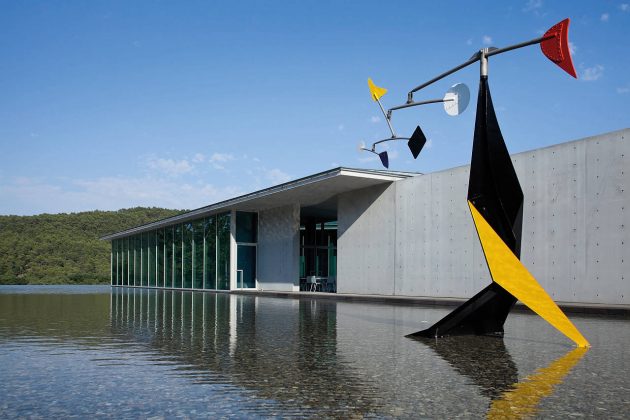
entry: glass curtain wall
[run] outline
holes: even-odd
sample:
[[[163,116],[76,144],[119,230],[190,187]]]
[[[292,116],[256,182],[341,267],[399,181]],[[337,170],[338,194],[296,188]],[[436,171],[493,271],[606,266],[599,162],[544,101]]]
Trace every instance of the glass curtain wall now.
[[[204,219],[194,220],[193,224],[193,288],[199,289],[203,289],[204,248]]]
[[[192,223],[184,223],[183,226],[183,238],[182,242],[183,252],[182,260],[183,270],[183,288],[192,288],[192,274],[193,254],[192,250],[193,246],[193,227]]]
[[[118,239],[111,240],[111,273],[113,285],[125,285],[145,287],[188,288],[216,290],[230,290],[230,273],[231,213],[224,213]],[[254,245],[253,250],[249,248],[243,251],[243,257],[247,259],[250,266],[252,260],[254,269],[249,269],[247,280],[244,280],[245,287],[255,287],[255,243],[257,239],[257,215],[253,213],[244,213],[240,216],[241,226],[238,235],[242,242],[248,246]]]
[[[156,233],[157,234],[156,245],[156,254],[157,268],[156,277],[157,287],[164,287],[164,271],[164,250],[165,246],[164,235],[164,229],[158,229]]]
[[[147,282],[146,278],[147,274],[147,257],[146,253],[147,245],[147,239],[148,237],[146,233],[142,233],[140,236],[140,265],[141,263],[140,270],[140,286],[147,286]]]
[[[135,266],[134,255],[134,240],[133,236],[127,238],[127,263],[128,269],[127,280],[126,285],[128,286],[133,285],[133,279]]]
[[[332,221],[324,222],[318,221],[316,222],[308,221],[302,223],[300,230],[300,267],[301,289],[305,290],[307,276],[315,276],[327,279],[336,279],[337,253],[337,221]]]
[[[122,265],[122,271],[120,281],[121,279],[120,284],[125,285],[127,280],[127,272],[128,274],[127,265],[127,238],[123,238],[121,241],[121,256],[120,260]]]
[[[133,245],[133,254],[134,264],[133,279],[129,281],[131,285],[135,286],[140,284],[140,239],[138,235],[136,235],[131,238]]]
[[[111,281],[113,285],[118,285],[117,276],[117,240],[112,240],[111,247]]]
[[[149,274],[148,279],[150,287],[156,287],[156,232],[152,231],[148,233],[148,261],[148,268]]]
[[[230,213],[217,215],[217,289],[222,290],[230,290],[230,233],[231,217]]]
[[[217,225],[215,216],[211,216],[204,219],[204,238],[205,242],[204,259],[204,289],[217,289],[216,275],[217,251],[216,245],[217,241],[216,234],[217,236]]]
[[[165,227],[165,252],[164,250],[165,260],[164,264],[165,266],[165,280],[164,287],[169,288],[173,287],[173,277],[174,273],[173,256],[173,249],[174,245],[173,240],[173,226]]]
[[[116,285],[116,283],[114,279],[114,246],[115,240],[112,240],[111,244],[110,255],[110,281],[111,285]]]
[[[173,249],[174,257],[174,264],[173,287],[176,288],[182,288],[182,224],[174,225],[174,239],[173,237],[174,245]]]
[[[117,243],[117,283],[118,285],[122,285],[122,240],[118,240]]]
[[[236,212],[236,231],[237,253],[237,288],[256,288],[256,265],[257,243],[257,228],[258,224],[257,217],[257,213],[245,212]]]

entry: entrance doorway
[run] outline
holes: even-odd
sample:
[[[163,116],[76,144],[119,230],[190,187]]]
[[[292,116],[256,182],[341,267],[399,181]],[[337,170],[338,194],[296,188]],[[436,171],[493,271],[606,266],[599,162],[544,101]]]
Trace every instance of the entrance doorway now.
[[[331,220],[326,221],[320,220],[303,218],[301,223],[300,232],[300,290],[305,291],[309,291],[336,292],[337,240],[337,220]]]
[[[256,269],[257,251],[258,214],[250,212],[244,212],[236,211],[236,241],[237,245],[236,266],[236,289],[256,289],[256,284],[257,273]]]
[[[239,289],[249,289],[256,288],[256,262],[257,246],[254,244],[237,244],[237,283],[236,287]]]

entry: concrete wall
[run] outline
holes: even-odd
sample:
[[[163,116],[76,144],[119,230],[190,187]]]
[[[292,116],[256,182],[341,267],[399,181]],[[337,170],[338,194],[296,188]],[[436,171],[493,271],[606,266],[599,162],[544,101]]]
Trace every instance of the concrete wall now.
[[[337,293],[355,293],[392,295],[394,291],[394,284],[390,279],[395,275],[395,249],[392,245],[395,241],[395,192],[391,185],[371,187],[353,191],[339,196],[338,207],[338,216],[337,271],[338,279],[353,279],[349,281],[338,281],[337,288]]]
[[[295,204],[259,212],[259,225],[257,254],[257,271],[258,289],[263,290],[286,291],[299,291],[299,243],[300,209],[299,204]]]
[[[630,129],[513,155],[513,161],[525,195],[522,249],[522,261],[554,299],[562,302],[630,304],[630,282],[626,273],[630,257],[630,202],[628,190],[630,183]],[[341,195],[339,199],[338,287],[339,293],[350,293],[469,298],[491,281],[466,202],[469,167],[465,166],[399,181],[386,188],[361,190]]]

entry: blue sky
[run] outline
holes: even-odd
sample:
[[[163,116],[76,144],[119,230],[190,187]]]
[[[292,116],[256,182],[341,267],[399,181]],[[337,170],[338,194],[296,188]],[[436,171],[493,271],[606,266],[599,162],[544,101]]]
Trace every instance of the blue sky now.
[[[224,2],[110,1],[20,2],[1,0],[0,5],[0,214],[34,214],[149,206],[193,208],[339,166],[381,168],[374,155],[357,152],[357,144],[388,137],[387,127],[367,88],[367,77],[390,90],[382,101],[387,108],[404,102],[409,89],[464,61],[484,46],[500,47],[538,37],[558,21],[571,17],[570,38],[579,79],[573,79],[545,58],[537,45],[490,58],[490,85],[499,122],[511,153],[630,127],[630,1],[477,1],[473,2],[371,1],[286,1]],[[403,143],[390,145],[390,170],[429,172],[469,163],[479,70],[475,64],[417,94],[415,100],[440,98],[453,83],[464,82],[471,88],[471,107],[459,117],[449,117],[438,104],[395,112],[393,123],[399,135],[410,135],[417,124],[421,125],[430,142],[415,162]]]

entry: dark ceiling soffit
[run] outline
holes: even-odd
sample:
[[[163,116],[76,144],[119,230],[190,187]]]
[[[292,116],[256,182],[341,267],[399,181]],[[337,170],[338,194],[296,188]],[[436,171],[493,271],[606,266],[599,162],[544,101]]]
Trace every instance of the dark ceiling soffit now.
[[[318,173],[281,184],[236,197],[190,211],[182,214],[135,227],[122,231],[103,236],[98,239],[103,240],[110,240],[124,237],[171,225],[175,223],[188,221],[197,219],[201,216],[207,216],[225,211],[230,207],[241,203],[259,198],[272,194],[296,188],[338,176],[343,172],[351,172],[379,176],[385,176],[402,179],[422,174],[418,173],[378,170],[370,170],[342,167],[338,167],[330,170]]]

